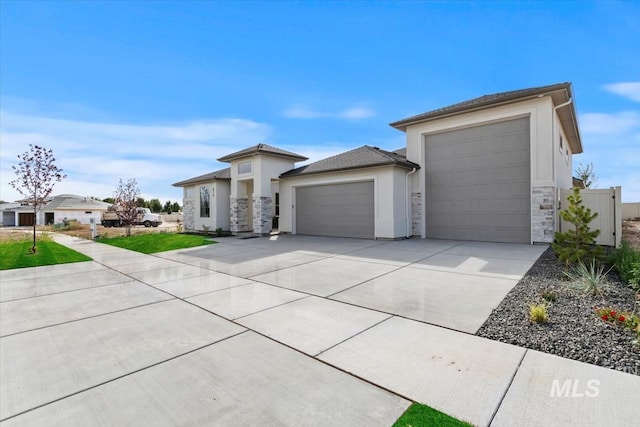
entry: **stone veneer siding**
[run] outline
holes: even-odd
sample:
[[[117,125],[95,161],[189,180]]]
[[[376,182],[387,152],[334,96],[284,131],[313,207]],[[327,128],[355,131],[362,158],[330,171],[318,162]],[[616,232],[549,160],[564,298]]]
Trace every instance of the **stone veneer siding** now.
[[[195,218],[196,204],[194,200],[183,200],[183,217],[184,229],[186,230],[195,231]]]
[[[555,210],[556,200],[555,195],[556,191],[554,186],[545,186],[541,187],[534,187],[532,190],[532,238],[533,242],[538,242],[551,243],[554,237],[555,215]]]
[[[252,231],[248,222],[248,198],[240,198],[230,197],[230,230],[232,233],[243,232],[247,232]]]
[[[273,216],[272,209],[272,197],[253,197],[253,232],[257,234],[269,234],[272,229],[272,220]]]
[[[422,197],[421,193],[417,192],[411,194],[411,210],[412,232],[412,236],[421,236],[422,226],[422,218],[421,214],[422,210]]]

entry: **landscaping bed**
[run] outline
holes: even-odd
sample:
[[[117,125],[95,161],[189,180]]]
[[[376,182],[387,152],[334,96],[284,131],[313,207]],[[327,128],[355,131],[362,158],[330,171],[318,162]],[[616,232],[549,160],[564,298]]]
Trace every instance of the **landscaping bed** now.
[[[635,333],[615,322],[605,321],[595,313],[595,308],[614,307],[618,313],[634,311],[635,291],[628,286],[614,270],[610,271],[607,275],[602,288],[603,296],[590,294],[569,287],[570,282],[563,275],[564,267],[550,247],[522,279],[508,294],[502,302],[492,313],[476,335],[564,357],[633,374],[640,375],[640,345],[632,343],[636,337]],[[529,317],[529,306],[534,303],[547,303],[548,323],[532,323]],[[542,294],[555,296],[555,301],[546,302]]]

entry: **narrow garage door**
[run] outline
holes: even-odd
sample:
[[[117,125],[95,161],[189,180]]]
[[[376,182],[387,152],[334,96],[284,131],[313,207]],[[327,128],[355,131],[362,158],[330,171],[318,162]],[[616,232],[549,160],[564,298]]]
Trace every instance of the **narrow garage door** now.
[[[425,180],[426,237],[431,238],[526,243],[530,243],[530,158],[529,117],[426,136],[425,145]]]
[[[373,181],[301,187],[296,188],[296,233],[300,234],[343,237],[364,238],[370,239],[374,238],[374,188]]]

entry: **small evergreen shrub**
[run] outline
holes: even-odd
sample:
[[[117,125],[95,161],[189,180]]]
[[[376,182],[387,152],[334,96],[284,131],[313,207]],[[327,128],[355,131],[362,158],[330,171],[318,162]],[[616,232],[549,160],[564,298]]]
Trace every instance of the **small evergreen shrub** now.
[[[555,240],[552,244],[553,249],[559,259],[567,265],[577,264],[581,261],[587,261],[593,259],[598,259],[603,255],[603,250],[600,246],[596,245],[596,238],[600,234],[600,230],[591,230],[589,224],[599,215],[583,205],[579,187],[574,187],[573,194],[568,197],[569,206],[564,210],[560,212],[561,219],[573,224],[574,228],[563,232],[556,232],[554,236]]]

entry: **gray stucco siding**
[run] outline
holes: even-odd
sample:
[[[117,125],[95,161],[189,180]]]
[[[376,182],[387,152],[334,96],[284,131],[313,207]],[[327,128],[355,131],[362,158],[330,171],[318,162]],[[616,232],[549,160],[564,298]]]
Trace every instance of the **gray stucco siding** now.
[[[529,243],[531,238],[530,177],[530,152],[529,117],[516,119],[425,136],[425,165],[424,169],[425,189],[425,229],[427,238]]]

